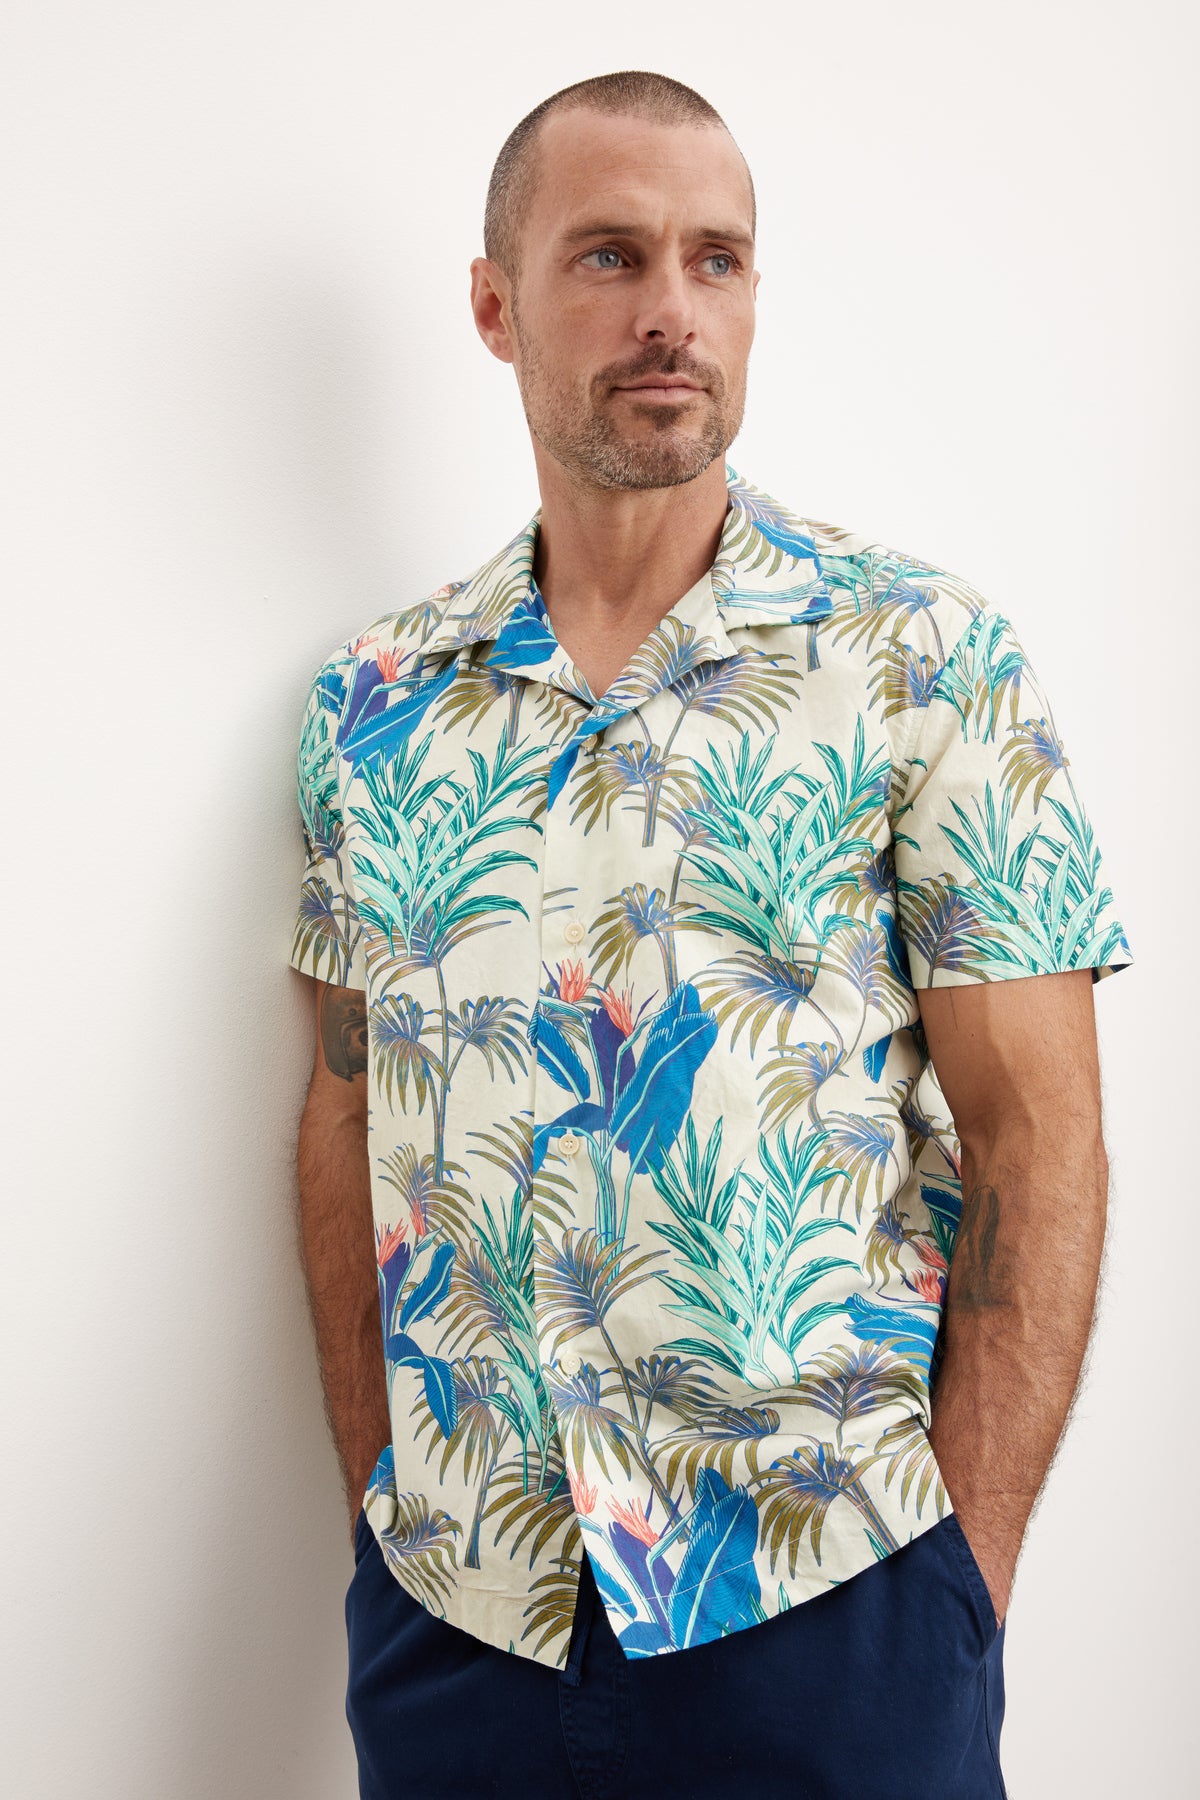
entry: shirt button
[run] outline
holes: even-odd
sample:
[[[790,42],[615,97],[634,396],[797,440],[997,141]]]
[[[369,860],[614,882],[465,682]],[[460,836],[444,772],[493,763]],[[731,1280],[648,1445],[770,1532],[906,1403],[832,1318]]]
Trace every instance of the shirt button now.
[[[573,945],[579,944],[586,937],[586,929],[581,920],[573,919],[566,924],[564,931],[564,936],[567,942]]]
[[[577,1374],[582,1365],[580,1357],[573,1353],[568,1353],[558,1359],[560,1368],[565,1375],[572,1375]]]
[[[568,1156],[575,1156],[581,1147],[581,1139],[571,1131],[567,1131],[559,1137],[559,1149]]]

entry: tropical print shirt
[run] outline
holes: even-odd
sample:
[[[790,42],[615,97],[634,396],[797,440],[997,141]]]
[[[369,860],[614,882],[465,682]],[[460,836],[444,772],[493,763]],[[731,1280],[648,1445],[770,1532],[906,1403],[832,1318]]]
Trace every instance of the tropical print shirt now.
[[[773,1617],[883,1559],[952,1510],[928,1436],[946,1283],[961,1207],[960,1144],[929,1057],[914,990],[1090,967],[1097,981],[1132,961],[1092,827],[1042,686],[1010,620],[960,578],[839,526],[801,519],[727,466],[728,506],[716,558],[598,698],[556,639],[532,570],[540,513],[475,573],[383,618],[328,657],[314,678],[300,737],[299,794],[307,855],[291,962],[309,975],[366,992],[369,1033],[369,1138],[381,1313],[393,1434],[364,1495],[365,1514],[396,1580],[427,1609],[493,1645],[560,1669],[565,1664],[583,1549],[627,1657],[676,1652]]]

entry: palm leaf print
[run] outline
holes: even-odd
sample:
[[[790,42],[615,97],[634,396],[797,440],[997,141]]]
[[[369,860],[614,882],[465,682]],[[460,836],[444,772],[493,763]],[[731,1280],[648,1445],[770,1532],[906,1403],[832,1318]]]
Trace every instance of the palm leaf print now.
[[[819,1091],[845,1058],[842,1043],[810,1042],[796,1045],[788,1044],[763,1064],[760,1094],[763,1130],[773,1130],[790,1121],[802,1110],[806,1110],[811,1124],[816,1131],[824,1128],[816,1104]]]
[[[434,593],[413,605],[399,610],[380,621],[378,626],[372,626],[364,642],[370,642],[380,625],[390,627],[393,644],[408,639],[415,633],[419,641],[425,639],[440,620],[446,603],[464,585],[460,580],[446,584]]]
[[[796,1397],[835,1420],[839,1449],[843,1427],[856,1418],[897,1406],[920,1407],[923,1394],[910,1365],[900,1360],[878,1344],[870,1341],[852,1346],[835,1345],[812,1356],[796,1383]]]
[[[449,1573],[456,1565],[455,1538],[461,1535],[462,1526],[443,1509],[430,1506],[424,1495],[400,1494],[396,1496],[396,1518],[380,1540],[385,1557],[399,1573],[402,1585],[414,1592],[431,1611],[439,1615],[454,1585]]]
[[[523,1615],[528,1622],[522,1632],[522,1640],[537,1633],[533,1646],[536,1651],[559,1636],[569,1638],[577,1603],[578,1573],[576,1563],[568,1560],[564,1550],[562,1566],[536,1578],[530,1588],[531,1599]]]
[[[534,1230],[528,1208],[523,1205],[517,1189],[495,1217],[485,1197],[476,1203],[472,1237],[457,1262],[448,1301],[440,1317],[449,1332],[444,1342],[459,1346],[465,1339],[473,1349],[490,1334],[532,1353],[537,1368],[537,1334],[534,1312],[533,1266]]]
[[[879,1207],[868,1231],[866,1249],[862,1266],[865,1273],[882,1288],[890,1281],[902,1277],[908,1265],[903,1253],[907,1245],[922,1235],[916,1228],[905,1226],[904,1221],[909,1215],[900,1209],[895,1195],[890,1195]]]
[[[838,1171],[851,1185],[839,1189],[837,1207],[839,1220],[847,1198],[854,1197],[856,1221],[860,1221],[864,1202],[869,1196],[876,1205],[882,1191],[887,1163],[896,1161],[897,1127],[894,1116],[875,1118],[857,1113],[830,1111],[825,1114],[825,1129],[828,1134],[829,1152],[841,1166]]]
[[[583,818],[585,831],[593,830],[601,814],[608,825],[615,804],[644,818],[643,843],[651,843],[657,821],[664,820],[682,836],[688,829],[688,811],[700,802],[700,790],[691,764],[682,757],[666,756],[652,745],[631,742],[601,745],[587,761],[577,785],[572,821]]]
[[[298,799],[303,830],[311,850],[315,848],[321,857],[334,857],[340,853],[344,839],[344,830],[336,812],[338,786],[329,730],[330,710],[323,704],[306,709],[298,753]]]
[[[689,1487],[694,1487],[699,1468],[715,1468],[729,1485],[743,1469],[756,1477],[759,1473],[759,1463],[765,1449],[779,1433],[780,1413],[770,1406],[751,1405],[741,1408],[729,1406],[717,1409],[704,1418],[677,1428],[660,1439],[655,1447],[658,1455],[668,1451],[665,1473],[667,1484],[673,1489],[681,1469]]]
[[[475,781],[469,786],[448,776],[427,783],[418,778],[434,736],[406,745],[391,759],[363,767],[360,777],[370,805],[352,809],[372,849],[353,858],[362,911],[387,938],[392,967],[400,974],[441,963],[456,945],[487,926],[490,915],[524,911],[510,895],[471,893],[478,883],[513,865],[537,866],[529,855],[497,845],[496,840],[511,840],[529,827],[525,815],[504,810],[523,789],[540,753],[534,749],[509,749],[506,729],[501,726],[492,763],[473,750],[468,752]]]
[[[933,1145],[946,1167],[940,1179],[958,1184],[964,1174],[959,1156],[959,1142],[952,1117],[927,1111],[921,1102],[921,1076],[903,1076],[892,1088],[909,1145],[909,1164],[916,1169],[927,1145]],[[938,1189],[921,1185],[921,1199],[930,1205],[930,1195],[939,1195]],[[921,1050],[921,1065],[927,1070],[927,1053]],[[937,1244],[945,1256],[945,1244],[937,1237]],[[912,1026],[912,1035],[918,1035],[918,1026]]]
[[[886,719],[912,708],[926,708],[934,696],[942,666],[937,657],[918,651],[895,637],[890,637],[872,660],[868,690],[870,706],[881,705],[880,717]]]
[[[601,1376],[593,1366],[586,1363],[578,1373],[568,1378],[551,1379],[550,1383],[561,1436],[573,1467],[581,1467],[593,1456],[607,1480],[612,1480],[604,1451],[612,1455],[627,1477],[632,1473],[631,1454],[636,1454],[637,1447],[628,1415],[624,1417],[609,1404],[601,1386]]]
[[[761,572],[766,577],[774,576],[786,561],[810,564],[815,572],[815,543],[798,519],[769,497],[755,491],[750,483],[740,482],[736,484],[737,515],[728,519],[719,554],[713,566],[712,577],[714,588],[721,589],[724,584],[724,572],[735,559],[742,574]],[[820,577],[815,575],[807,585],[819,592],[821,586]],[[806,585],[801,581],[799,592],[803,593]]]
[[[477,1235],[457,1262],[449,1300],[441,1316],[448,1327],[443,1343],[459,1343],[465,1336],[474,1346],[490,1334],[497,1340],[492,1360],[504,1377],[505,1386],[496,1404],[522,1441],[532,1442],[543,1453],[551,1426],[549,1402],[543,1384],[534,1304],[533,1265],[534,1240],[533,1221],[517,1190],[495,1218],[486,1198],[478,1201]]]
[[[660,1406],[672,1412],[689,1416],[711,1405],[721,1392],[701,1360],[657,1353],[647,1358],[638,1356],[629,1375],[632,1391],[646,1401],[641,1427],[648,1435],[653,1408]]]
[[[968,973],[975,965],[977,951],[972,935],[977,929],[977,918],[969,897],[947,877],[928,877],[918,885],[899,880],[907,938],[932,969]]]
[[[884,1486],[888,1487],[898,1471],[902,1470],[901,1499],[903,1505],[907,1506],[909,1493],[914,1481],[918,1484],[915,1510],[919,1518],[930,1488],[934,1489],[934,1509],[939,1518],[946,1510],[947,1495],[933,1450],[921,1418],[914,1413],[912,1417],[898,1421],[884,1431],[877,1441],[877,1457],[889,1457],[884,1476]]]
[[[697,985],[710,1011],[722,1026],[732,1024],[731,1045],[736,1045],[740,1032],[748,1027],[751,1052],[756,1049],[760,1036],[769,1025],[774,1024],[777,1044],[783,1051],[790,1023],[800,1008],[809,1000],[815,978],[815,971],[803,968],[793,961],[762,955],[740,954],[711,966],[697,977]]]
[[[881,846],[870,858],[845,871],[839,882],[830,889],[830,899],[837,909],[837,924],[856,917],[861,909],[868,921],[877,916],[889,941],[889,948],[895,948],[896,924],[894,913],[894,845],[889,841]],[[896,961],[893,968],[903,968],[906,964]]]
[[[751,727],[771,731],[780,729],[780,711],[795,704],[795,687],[804,679],[798,671],[777,666],[788,658],[742,646],[737,655],[709,668],[694,670],[676,683],[672,691],[681,703],[681,717],[689,711],[710,716],[736,728]],[[678,721],[671,735],[679,728]]]
[[[881,914],[881,923],[863,922],[838,915],[826,922],[826,936],[822,956],[822,968],[844,979],[862,1003],[864,1029],[868,1010],[873,1009],[886,1017],[893,1028],[898,1028],[908,1020],[911,1010],[911,986],[906,988],[895,966],[889,941],[889,931],[894,922],[890,914]]]
[[[619,1241],[602,1243],[593,1228],[568,1228],[557,1245],[545,1238],[538,1243],[535,1281],[540,1303],[543,1337],[549,1332],[548,1354],[553,1358],[564,1339],[592,1329],[600,1331],[612,1353],[614,1368],[621,1361],[608,1340],[603,1323],[613,1305],[651,1277],[645,1271],[648,1264],[663,1253],[650,1251],[635,1255]]]
[[[477,1469],[483,1479],[502,1438],[496,1401],[500,1386],[500,1371],[489,1357],[472,1357],[457,1358],[453,1368],[456,1393],[456,1423],[451,1433],[443,1438],[438,1480],[443,1480],[450,1461],[461,1453],[463,1472],[468,1482]],[[435,1438],[441,1435],[427,1406],[419,1398],[411,1408],[410,1417],[418,1421],[413,1432],[413,1441],[419,1441],[424,1432],[432,1426]],[[427,1454],[432,1457],[434,1445]]]
[[[373,1004],[370,1010],[372,1036],[375,1050],[377,1084],[392,1105],[394,1088],[402,1106],[406,1111],[410,1087],[416,1099],[418,1112],[423,1109],[437,1079],[445,1080],[446,1071],[433,1049],[421,1040],[426,1029],[424,1008],[408,994],[386,996]]]
[[[741,755],[725,764],[710,750],[710,766],[697,768],[708,806],[694,817],[704,833],[698,846],[683,848],[680,855],[698,871],[684,881],[711,902],[696,921],[741,939],[765,955],[800,961],[803,943],[819,949],[823,934],[817,920],[818,906],[843,875],[840,865],[876,848],[871,839],[854,835],[854,826],[878,813],[882,789],[889,779],[890,756],[881,749],[868,761],[862,716],[858,716],[849,763],[830,744],[817,746],[831,773],[827,783],[790,769],[783,778],[787,804],[776,809],[743,805],[744,766]]]
[[[447,1025],[450,1036],[459,1046],[446,1072],[451,1079],[464,1051],[470,1047],[481,1054],[487,1066],[489,1077],[494,1078],[499,1064],[512,1082],[524,1067],[526,1020],[522,1008],[513,1001],[486,996],[474,1001],[461,1000],[457,1015],[448,1014]]]
[[[1127,950],[1067,751],[1015,631],[963,581],[854,532],[807,522],[731,474],[730,504],[710,572],[657,623],[602,695],[556,638],[534,575],[537,519],[480,571],[332,653],[310,687],[298,766],[306,854],[293,960],[307,973],[366,988],[375,1245],[392,1436],[368,1487],[367,1517],[411,1594],[499,1649],[558,1667],[570,1646],[584,1550],[627,1659],[715,1641],[839,1585],[914,1537],[950,1507],[927,1430],[962,1202],[963,1148],[931,1067],[917,984],[1040,973]]]
[[[806,1534],[810,1539],[814,1561],[820,1565],[823,1526],[831,1506],[844,1499],[861,1513],[879,1554],[900,1547],[861,1483],[861,1477],[875,1459],[843,1454],[833,1445],[813,1440],[768,1470],[757,1490],[764,1541],[769,1546],[772,1571],[783,1548],[787,1548],[789,1574],[793,1579]]]
[[[940,573],[878,547],[848,557],[822,552],[822,571],[834,600],[833,612],[825,629],[831,641],[841,645],[873,644],[880,635],[898,632],[918,617],[928,618],[937,635],[936,610],[937,587],[922,579],[932,575],[940,582]]]
[[[951,1186],[944,1188],[923,1181],[920,1186],[921,1198],[930,1216],[931,1232],[934,1246],[947,1266],[951,1260],[961,1220],[962,1195],[959,1163],[955,1158],[955,1175]]]
[[[649,692],[659,692],[672,687],[713,660],[717,648],[711,639],[701,636],[691,625],[668,613],[630,658],[626,672],[606,693],[605,701],[621,702],[626,696],[640,698]]]
[[[641,882],[625,888],[606,905],[597,918],[594,930],[594,967],[597,981],[603,988],[611,985],[620,969],[626,972],[640,942],[651,939],[657,944],[663,963],[665,989],[670,992],[678,983],[674,938],[694,907],[669,904],[662,888],[649,889]]]
[[[839,1221],[801,1216],[810,1198],[846,1172],[822,1163],[823,1134],[798,1135],[791,1144],[781,1131],[774,1146],[761,1139],[760,1156],[767,1179],[761,1182],[744,1172],[716,1191],[689,1117],[684,1137],[682,1163],[669,1157],[655,1185],[675,1220],[669,1224],[650,1222],[675,1253],[670,1265],[679,1275],[660,1273],[656,1279],[675,1297],[663,1309],[680,1314],[702,1335],[665,1344],[663,1348],[705,1356],[740,1378],[776,1386],[798,1373],[798,1349],[807,1333],[841,1311],[838,1302],[804,1304],[819,1281],[841,1269],[859,1266],[845,1258],[796,1254],[811,1241],[832,1231],[853,1229]]]
[[[1052,719],[1041,717],[1027,719],[1012,728],[1012,736],[1001,752],[1001,760],[1005,767],[1005,786],[1018,803],[1026,789],[1032,786],[1034,807],[1040,804],[1046,788],[1055,775],[1067,769],[1069,761]]]
[[[306,878],[302,885],[293,953],[303,956],[313,955],[316,969],[326,966],[328,980],[340,985],[349,966],[353,939],[349,934],[350,915],[345,901],[336,910],[333,892],[327,880],[318,874]]]
[[[455,1393],[454,1428],[447,1433],[440,1473],[442,1478],[452,1457],[463,1454],[463,1475],[470,1483],[476,1459],[480,1465],[474,1479],[475,1506],[464,1556],[464,1567],[480,1567],[480,1535],[489,1492],[504,1443],[516,1432],[522,1437],[520,1464],[527,1483],[532,1470],[540,1470],[550,1426],[548,1397],[540,1404],[529,1369],[511,1356],[502,1362],[497,1358],[461,1357],[452,1365]],[[410,1415],[419,1420],[413,1432],[414,1443],[436,1423],[426,1402],[418,1395]]]
[[[973,796],[976,820],[955,800],[950,801],[960,827],[940,826],[972,880],[962,892],[970,913],[974,945],[969,952],[959,948],[959,966],[969,970],[1006,966],[1024,974],[1045,973],[1095,962],[1115,951],[1121,935],[1113,924],[1098,939],[1094,924],[1111,902],[1111,889],[1097,886],[1098,858],[1088,820],[1071,815],[1059,802],[1049,801],[1069,831],[1066,841],[1056,839],[1037,824],[1010,847],[1012,794],[1006,790],[998,806],[992,784],[985,783],[983,802]],[[1040,884],[1026,875],[1035,847],[1047,854],[1033,861],[1046,877]],[[912,904],[913,883],[899,882],[905,904]]]
[[[329,730],[330,711],[324,703],[313,705],[313,694],[321,689],[318,677],[306,711],[297,759],[298,795],[308,870],[302,886],[292,955],[313,956],[315,970],[326,969],[329,981],[343,984],[361,933],[356,905],[345,888],[342,861],[346,830],[337,811],[338,786],[335,760]],[[318,872],[317,864],[333,861],[340,893],[336,902],[330,882]]]
[[[946,662],[933,691],[933,697],[946,700],[959,714],[965,739],[970,726],[986,740],[995,736],[1001,709],[1007,698],[1011,725],[1015,726],[1023,671],[1034,674],[1014,639],[1010,622],[1001,613],[990,611],[977,613]]]
[[[489,1500],[482,1515],[485,1520],[498,1520],[492,1542],[508,1541],[510,1559],[532,1533],[529,1555],[530,1567],[548,1543],[561,1538],[564,1554],[579,1541],[579,1524],[571,1499],[560,1439],[556,1433],[550,1439],[544,1461],[532,1455],[527,1463],[517,1456],[497,1466]]]
[[[493,709],[501,705],[507,709],[507,728],[510,741],[516,742],[519,734],[521,706],[526,697],[534,693],[527,682],[501,668],[490,666],[481,666],[460,671],[460,677],[439,702],[437,716],[439,725],[448,729],[463,723],[470,727],[482,726],[493,715]]]
[[[406,1220],[415,1239],[419,1239],[428,1234],[441,1233],[460,1247],[467,1241],[472,1196],[462,1183],[450,1178],[465,1173],[457,1164],[445,1163],[439,1178],[432,1156],[419,1153],[413,1145],[404,1143],[388,1154],[375,1159],[381,1180],[399,1193],[404,1203]]]

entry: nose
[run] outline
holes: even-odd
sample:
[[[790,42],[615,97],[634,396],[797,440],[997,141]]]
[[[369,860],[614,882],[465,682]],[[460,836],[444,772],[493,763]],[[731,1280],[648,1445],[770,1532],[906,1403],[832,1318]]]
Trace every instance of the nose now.
[[[693,335],[695,324],[695,310],[685,271],[675,262],[670,266],[658,265],[648,269],[639,298],[636,326],[638,338],[644,340],[664,339],[671,343],[683,343]]]

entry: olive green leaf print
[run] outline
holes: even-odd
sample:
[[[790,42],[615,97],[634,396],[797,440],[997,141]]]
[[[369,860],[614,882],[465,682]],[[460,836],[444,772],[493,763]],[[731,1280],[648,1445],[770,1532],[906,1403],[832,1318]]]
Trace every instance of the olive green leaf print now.
[[[668,1655],[760,1623],[854,1577],[944,1517],[950,1504],[928,1433],[961,1200],[961,1149],[928,1057],[919,989],[1087,967],[1099,981],[1133,960],[1060,727],[1012,623],[961,578],[841,526],[803,519],[727,467],[727,511],[712,565],[667,612],[600,696],[558,643],[536,575],[540,512],[472,573],[386,615],[323,661],[307,696],[296,761],[304,858],[291,958],[297,969],[367,997],[370,1191],[393,1440],[373,1471],[364,1511],[395,1579],[427,1609],[508,1652],[563,1668],[584,1553],[626,1656]]]

